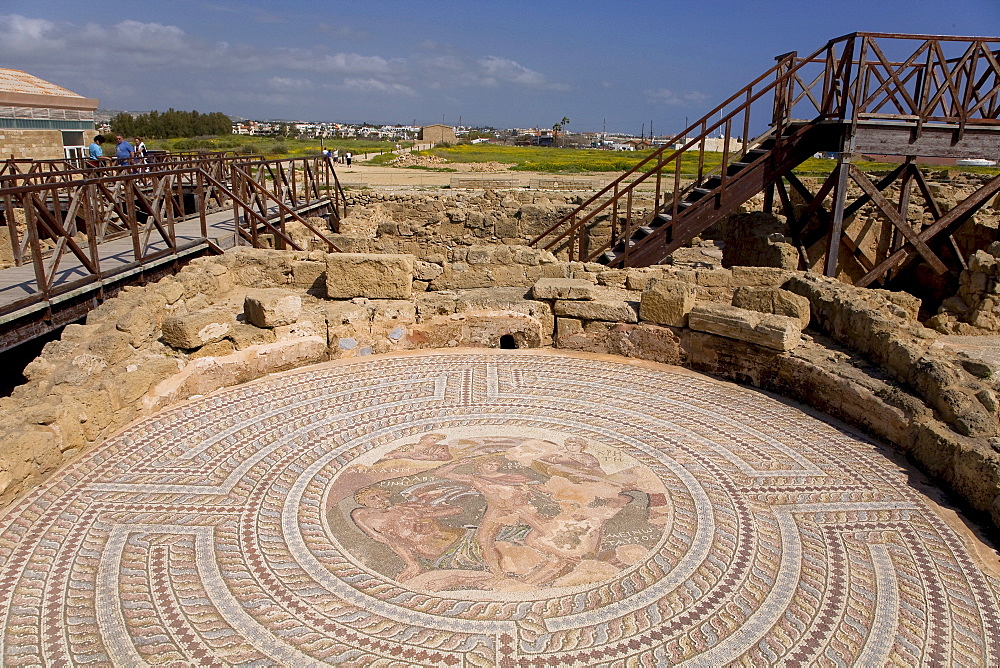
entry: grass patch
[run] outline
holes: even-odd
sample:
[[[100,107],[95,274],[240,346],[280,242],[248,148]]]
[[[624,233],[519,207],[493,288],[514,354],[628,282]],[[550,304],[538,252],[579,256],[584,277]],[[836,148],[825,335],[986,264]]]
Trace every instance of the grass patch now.
[[[156,150],[181,151],[235,151],[239,153],[263,154],[267,159],[301,157],[320,154],[323,147],[343,153],[349,151],[359,158],[364,154],[380,153],[386,155],[395,148],[397,142],[326,138],[321,144],[320,139],[301,139],[260,136],[232,135],[154,140],[147,141],[148,148]],[[412,142],[403,142],[404,146],[412,145]]]
[[[399,157],[396,153],[392,152],[388,153],[384,153],[373,157],[364,163],[368,165],[379,166],[389,166],[393,161]]]

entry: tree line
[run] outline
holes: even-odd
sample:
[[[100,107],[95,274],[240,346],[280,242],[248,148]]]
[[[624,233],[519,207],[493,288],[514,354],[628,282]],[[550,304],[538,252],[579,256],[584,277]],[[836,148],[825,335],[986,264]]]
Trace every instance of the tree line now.
[[[197,111],[179,111],[172,108],[162,113],[155,110],[147,114],[132,115],[125,112],[117,114],[110,119],[111,133],[131,137],[137,136],[158,139],[215,135],[231,135],[232,123],[228,116],[220,112],[202,114]]]

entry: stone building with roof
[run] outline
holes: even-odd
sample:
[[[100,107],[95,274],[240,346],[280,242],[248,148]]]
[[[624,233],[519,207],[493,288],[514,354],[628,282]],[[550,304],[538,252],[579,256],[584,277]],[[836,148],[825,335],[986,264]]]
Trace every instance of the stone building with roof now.
[[[19,70],[0,68],[0,159],[54,159],[83,155],[94,134],[94,112],[99,104],[97,99],[84,97],[66,89]]]

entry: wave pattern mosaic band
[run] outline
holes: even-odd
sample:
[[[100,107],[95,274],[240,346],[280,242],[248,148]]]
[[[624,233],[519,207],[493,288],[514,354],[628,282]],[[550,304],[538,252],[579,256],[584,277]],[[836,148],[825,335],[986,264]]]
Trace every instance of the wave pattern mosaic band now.
[[[1000,661],[1000,582],[980,569],[958,536],[874,443],[763,394],[673,367],[554,352],[437,351],[309,367],[199,398],[141,421],[64,470],[6,513],[0,524],[0,610],[4,663],[237,664],[449,665],[502,666],[828,663],[997,665]]]

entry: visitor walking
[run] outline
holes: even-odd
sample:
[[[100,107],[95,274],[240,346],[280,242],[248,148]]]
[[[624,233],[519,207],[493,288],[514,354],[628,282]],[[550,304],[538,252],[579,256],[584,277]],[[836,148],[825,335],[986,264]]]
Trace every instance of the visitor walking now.
[[[346,164],[349,168],[350,167],[352,163],[352,153],[348,150],[345,155]]]
[[[116,135],[116,158],[119,165],[129,165],[134,155],[134,150],[131,144],[125,140],[121,135]]]

